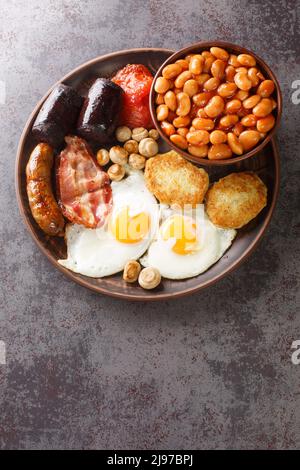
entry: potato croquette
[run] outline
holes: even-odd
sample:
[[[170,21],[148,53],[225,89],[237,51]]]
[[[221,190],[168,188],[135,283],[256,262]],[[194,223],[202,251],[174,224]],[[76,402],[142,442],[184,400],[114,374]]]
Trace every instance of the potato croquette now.
[[[171,205],[176,204],[182,207],[186,204],[194,205],[198,203],[202,203],[208,188],[209,182],[209,177],[207,173],[204,169],[199,168],[188,162],[176,152],[173,150],[164,154],[159,154],[154,157],[147,160],[145,171],[145,180],[148,188],[160,202]]]
[[[255,173],[249,172],[242,172],[238,173],[233,173],[221,179],[210,187],[206,195],[206,210],[209,217],[212,222],[219,227],[224,228],[228,228],[239,229],[256,217],[267,204],[267,189],[265,185]]]

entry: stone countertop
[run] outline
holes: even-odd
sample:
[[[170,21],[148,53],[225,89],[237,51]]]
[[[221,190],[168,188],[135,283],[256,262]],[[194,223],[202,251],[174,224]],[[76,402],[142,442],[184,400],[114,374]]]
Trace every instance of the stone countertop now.
[[[296,448],[300,446],[300,367],[291,363],[291,343],[300,338],[299,293],[299,229],[300,135],[298,121],[300,107],[291,102],[292,82],[300,78],[299,29],[300,2],[289,0],[266,1],[184,0],[117,1],[41,0],[2,0],[0,16],[0,113],[1,118],[0,199],[1,239],[0,262],[0,339],[6,345],[6,364],[0,364],[0,448],[50,449],[57,448],[111,449]],[[51,85],[76,66],[89,59],[114,50],[150,46],[177,49],[195,41],[211,39],[229,40],[250,48],[262,56],[278,76],[284,96],[284,109],[278,138],[282,162],[281,194],[270,228],[256,251],[243,266],[213,287],[192,296],[174,301],[150,304],[124,302],[98,295],[72,283],[53,267],[39,251],[25,229],[18,212],[14,186],[14,160],[21,131],[34,105]]]

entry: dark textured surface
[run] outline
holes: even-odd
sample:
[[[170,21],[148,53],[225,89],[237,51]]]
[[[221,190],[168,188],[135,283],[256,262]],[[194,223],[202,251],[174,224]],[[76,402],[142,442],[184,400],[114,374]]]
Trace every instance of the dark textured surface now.
[[[3,1],[0,13],[0,80],[6,82],[6,105],[0,105],[1,121],[0,198],[1,240],[0,263],[1,288],[0,307],[0,340],[6,341],[7,365],[0,365],[0,447],[5,448],[275,448],[300,448],[300,367],[291,364],[291,342],[300,338],[299,299],[299,179],[300,175],[298,119],[300,107],[291,103],[291,83],[300,77],[299,46],[299,1],[148,1],[114,1]],[[54,82],[77,65],[99,54],[124,48],[144,46],[160,46],[178,48],[197,40],[210,38],[229,40],[253,49],[266,60],[278,76],[283,90],[285,105],[279,137],[282,161],[281,196],[270,228],[259,248],[238,271],[208,290],[181,300],[148,305],[127,303],[96,295],[70,282],[54,269],[36,248],[19,218],[14,191],[14,159],[21,130],[35,103]]]

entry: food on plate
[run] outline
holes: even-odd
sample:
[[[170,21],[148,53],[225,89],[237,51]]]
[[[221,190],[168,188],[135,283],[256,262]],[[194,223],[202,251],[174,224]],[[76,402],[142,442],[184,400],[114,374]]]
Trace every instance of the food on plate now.
[[[53,149],[46,143],[40,143],[33,149],[26,167],[27,189],[28,198],[31,211],[33,217],[39,226],[47,235],[56,236],[62,236],[64,232],[64,219],[54,197],[51,185],[51,171],[53,163]]]
[[[139,127],[150,128],[152,125],[152,121],[149,108],[149,95],[153,79],[152,75],[148,68],[141,64],[129,64],[117,72],[112,80],[121,87],[124,91],[123,103],[119,123],[130,128],[135,128]]]
[[[131,139],[132,132],[130,128],[126,126],[121,126],[117,128],[115,133],[116,139],[120,142],[125,142]]]
[[[77,118],[83,102],[83,98],[72,88],[61,83],[54,88],[42,106],[33,125],[32,134],[37,142],[44,142],[56,148],[62,145],[64,141],[64,137],[70,132],[76,123]]]
[[[139,153],[147,158],[149,158],[155,156],[158,152],[158,146],[157,141],[149,137],[142,139],[139,143]]]
[[[143,139],[148,137],[149,135],[149,134],[148,130],[142,127],[138,127],[140,128],[134,128],[132,131],[132,139],[133,139],[138,142],[139,142]]]
[[[125,165],[127,163],[128,159],[128,152],[123,148],[119,146],[114,146],[110,148],[109,153],[110,159],[113,163],[117,163],[121,165]]]
[[[188,162],[175,151],[171,151],[164,154],[159,154],[153,158],[147,159],[145,170],[145,178],[147,187],[157,198],[161,203],[172,204],[177,204],[182,207],[186,204],[190,204],[194,205],[202,202],[208,188],[209,182],[209,178],[207,172],[203,169],[195,166]]]
[[[138,153],[138,150],[139,146],[137,141],[131,139],[125,142],[123,147],[128,153],[129,154],[134,153]]]
[[[151,138],[155,140],[158,140],[159,138],[159,131],[158,133],[157,129],[150,129],[148,135]]]
[[[133,283],[136,282],[139,276],[141,270],[141,266],[139,262],[135,260],[130,260],[125,264],[123,274],[123,280],[129,283]]]
[[[91,87],[85,100],[80,113],[77,124],[77,131],[79,135],[85,139],[102,144],[110,141],[115,131],[117,124],[122,103],[122,98],[123,90],[117,84],[106,78],[98,78]]]
[[[267,204],[267,188],[260,178],[255,173],[249,172],[231,173],[223,178],[211,186],[206,195],[206,210],[209,217],[212,222],[219,227],[226,228],[232,228],[237,229],[242,227],[256,217]]]
[[[67,260],[60,260],[59,263],[72,271],[93,277],[104,277],[122,271],[129,260],[137,260],[145,253],[156,232],[158,220],[158,206],[154,197],[146,188],[142,172],[133,172],[120,182],[112,182],[112,189],[113,203],[112,210],[105,225],[96,229],[88,229],[82,225],[68,224],[66,230],[66,240],[68,255]]]
[[[276,120],[272,112],[277,106],[273,96],[275,92],[275,85],[273,81],[265,78],[259,69],[253,56],[248,54],[233,55],[220,47],[211,47],[210,50],[188,55],[184,58],[165,66],[162,70],[162,75],[157,78],[154,84],[156,109],[156,116],[162,130],[172,143],[196,157],[216,160],[227,159],[235,155],[242,155],[255,147],[275,125]],[[234,139],[231,134],[236,128]]]
[[[143,269],[142,269],[138,277],[138,281],[140,286],[145,289],[148,290],[156,288],[160,283],[161,281],[161,275],[158,269],[157,269],[153,267],[147,267]]]
[[[146,159],[145,157],[141,155],[136,153],[133,153],[129,155],[128,164],[129,162],[130,167],[134,168],[132,169],[140,170],[144,169],[146,161]]]
[[[107,173],[109,177],[112,181],[120,181],[125,175],[125,169],[123,165],[116,163],[109,167]]]
[[[99,149],[97,152],[96,157],[97,161],[100,166],[104,166],[108,164],[110,159],[109,153],[107,149]]]
[[[157,236],[153,242],[151,243],[147,252],[140,260],[142,265],[148,267],[156,268],[163,277],[171,279],[183,279],[195,276],[205,271],[222,257],[224,253],[230,246],[236,235],[236,230],[226,230],[218,228],[210,221],[205,213],[203,205],[198,205],[197,208],[189,211],[175,210],[168,208],[162,210],[162,219]]]
[[[97,163],[87,143],[82,139],[76,136],[67,136],[65,139],[67,145],[64,150],[60,153],[58,160],[57,179],[57,184],[60,203],[63,215],[69,220],[74,223],[83,225],[89,228],[95,228],[103,225],[111,208],[112,200],[110,183],[108,175],[103,171]]]

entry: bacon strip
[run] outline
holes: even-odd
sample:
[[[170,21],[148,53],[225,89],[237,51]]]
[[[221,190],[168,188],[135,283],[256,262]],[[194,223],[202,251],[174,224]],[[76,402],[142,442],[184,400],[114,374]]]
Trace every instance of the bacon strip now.
[[[57,183],[60,202],[59,202],[64,216],[72,222],[83,225],[88,228],[96,228],[103,225],[112,207],[112,192],[108,175],[102,170],[96,162],[88,145],[84,140],[76,136],[66,136],[65,140],[67,144],[66,148],[60,153],[57,174]]]

